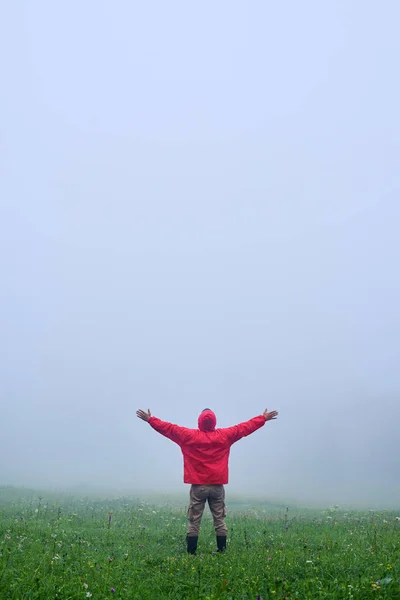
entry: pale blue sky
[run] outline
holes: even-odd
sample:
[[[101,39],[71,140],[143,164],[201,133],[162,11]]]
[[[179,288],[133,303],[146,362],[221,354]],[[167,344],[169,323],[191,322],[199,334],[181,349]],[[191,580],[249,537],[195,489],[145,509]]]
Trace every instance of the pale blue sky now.
[[[0,483],[57,484],[82,482],[181,490],[182,468],[178,449],[136,419],[134,410],[150,406],[158,417],[195,427],[198,412],[207,405],[215,409],[223,426],[260,414],[265,407],[279,410],[280,418],[232,450],[231,487],[283,497],[344,501],[387,498],[400,504],[398,474],[400,398],[400,286],[399,282],[400,90],[398,79],[400,5],[395,1],[289,1],[283,2],[7,2],[0,7],[0,271],[0,400],[5,424],[0,441]]]

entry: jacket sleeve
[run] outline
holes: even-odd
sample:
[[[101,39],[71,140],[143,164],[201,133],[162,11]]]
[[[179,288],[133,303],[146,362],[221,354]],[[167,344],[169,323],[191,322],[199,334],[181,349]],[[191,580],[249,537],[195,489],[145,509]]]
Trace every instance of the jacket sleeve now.
[[[190,440],[192,436],[193,432],[191,429],[183,427],[167,422],[163,421],[156,417],[150,417],[149,421],[148,421],[152,428],[169,439],[176,443],[180,446]]]
[[[246,437],[265,425],[266,421],[265,417],[262,414],[245,422],[239,424],[235,426],[227,428],[225,430],[228,441],[231,445],[239,440],[244,437]]]

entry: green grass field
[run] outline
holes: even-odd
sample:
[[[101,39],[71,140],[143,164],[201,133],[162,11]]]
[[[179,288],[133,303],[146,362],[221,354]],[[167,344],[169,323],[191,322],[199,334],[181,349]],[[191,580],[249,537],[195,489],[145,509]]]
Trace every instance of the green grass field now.
[[[136,498],[83,499],[45,494],[39,495],[9,488],[0,488],[0,599],[86,600],[125,599],[264,599],[353,599],[380,598],[400,599],[400,521],[396,512],[344,512],[334,508],[317,511],[307,511],[259,502],[245,506],[228,498],[228,548],[226,554],[216,554],[215,537],[208,508],[203,520],[197,556],[188,556],[185,551],[186,511],[184,503],[148,502]]]

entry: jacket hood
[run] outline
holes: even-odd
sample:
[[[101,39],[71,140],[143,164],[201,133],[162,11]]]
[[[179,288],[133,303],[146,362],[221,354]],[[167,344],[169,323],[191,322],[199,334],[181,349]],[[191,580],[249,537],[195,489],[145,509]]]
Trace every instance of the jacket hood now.
[[[216,416],[213,411],[209,409],[205,409],[199,416],[198,421],[198,426],[201,431],[206,432],[210,432],[215,431],[216,423]]]

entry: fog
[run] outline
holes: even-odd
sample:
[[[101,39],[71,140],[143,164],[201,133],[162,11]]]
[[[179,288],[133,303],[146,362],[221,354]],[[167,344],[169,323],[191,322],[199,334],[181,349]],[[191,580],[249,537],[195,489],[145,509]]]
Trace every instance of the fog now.
[[[57,489],[74,488],[186,493],[180,448],[135,417],[136,408],[150,409],[157,418],[196,428],[198,413],[207,406],[215,410],[220,428],[244,421],[267,409],[280,411],[278,419],[232,447],[228,493],[320,505],[399,506],[400,331],[399,234],[400,151],[398,2],[290,1],[281,3],[251,2],[71,2],[5,3],[1,9],[0,40],[3,72],[0,99],[0,401],[1,405],[0,484]]]

